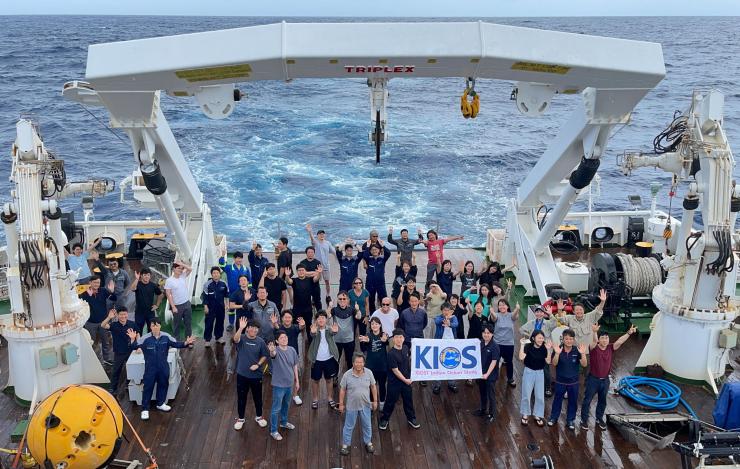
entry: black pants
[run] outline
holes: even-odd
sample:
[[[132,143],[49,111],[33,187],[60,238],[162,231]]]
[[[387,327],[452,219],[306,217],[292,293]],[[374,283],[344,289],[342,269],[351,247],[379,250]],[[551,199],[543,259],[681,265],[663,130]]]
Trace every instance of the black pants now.
[[[248,394],[251,390],[255,407],[255,415],[258,417],[262,416],[263,407],[262,402],[262,380],[259,378],[248,378],[237,373],[237,381],[238,413],[239,419],[244,419]]]
[[[204,334],[204,340],[208,342],[215,336],[216,341],[223,336],[224,328],[225,308],[209,308],[209,312],[205,315]]]
[[[484,414],[494,416],[496,415],[495,381],[490,379],[484,380],[478,378],[477,382],[479,390],[481,403],[480,408]]]
[[[322,305],[320,285],[322,281],[320,277],[319,282],[314,282],[311,290],[311,294],[312,302],[317,312],[318,311],[324,309]]]
[[[544,370],[543,368],[544,376],[544,384],[545,390],[551,390],[552,382],[550,365],[546,364]]]
[[[114,357],[113,364],[111,372],[110,381],[110,389],[111,393],[115,395],[117,392],[121,375],[123,370],[125,369],[125,365],[129,357],[131,352],[127,352],[123,353],[114,353]]]
[[[378,397],[380,402],[386,402],[387,386],[387,371],[376,370],[371,368],[373,375],[376,380],[376,384],[378,389]]]
[[[513,361],[514,349],[514,345],[499,345],[500,353],[501,357],[506,363],[506,375],[508,381],[513,381],[513,374],[514,368]]]
[[[351,369],[353,365],[352,360],[353,354],[355,350],[355,342],[340,343],[336,343],[338,350],[340,360],[343,354],[345,358],[346,370],[344,371]]]
[[[411,386],[402,383],[395,378],[388,383],[387,395],[383,411],[380,420],[389,421],[397,401],[401,397],[403,401],[403,407],[407,420],[415,420],[415,413],[412,396],[412,390]]]
[[[135,321],[138,332],[142,335],[144,334],[143,328],[145,324],[148,332],[151,332],[150,321],[156,316],[150,312],[140,312],[142,313],[137,312],[135,315]]]
[[[355,318],[354,321],[355,333],[359,332],[359,335],[367,335],[367,331],[368,327],[366,323],[364,321],[367,317],[359,319],[359,320]]]

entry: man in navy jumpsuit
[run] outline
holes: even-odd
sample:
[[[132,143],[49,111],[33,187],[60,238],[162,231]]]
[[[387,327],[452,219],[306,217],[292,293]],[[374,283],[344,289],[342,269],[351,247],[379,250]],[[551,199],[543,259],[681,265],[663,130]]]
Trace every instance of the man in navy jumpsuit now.
[[[234,263],[226,265],[226,260],[224,251],[219,259],[219,263],[227,277],[228,291],[233,292],[239,289],[239,278],[242,276],[246,276],[250,289],[252,286],[252,277],[248,268],[243,265],[243,252],[237,251],[233,255]],[[236,311],[229,311],[228,318],[229,324],[226,329],[229,331],[233,331],[234,327],[234,323],[236,316]]]
[[[380,303],[382,299],[387,296],[385,281],[385,269],[386,263],[391,255],[390,251],[386,246],[382,246],[383,254],[380,254],[381,247],[376,244],[371,244],[369,251],[363,251],[359,254],[367,263],[366,289],[369,291],[369,312],[375,312],[375,299],[376,294]]]
[[[167,361],[169,347],[184,348],[195,342],[194,337],[190,336],[183,342],[176,342],[169,334],[161,332],[161,324],[158,318],[152,318],[151,323],[151,333],[137,339],[138,333],[131,328],[126,332],[131,342],[130,349],[135,350],[141,348],[144,354],[145,368],[143,380],[143,390],[141,420],[148,420],[151,400],[155,383],[157,387],[157,409],[166,412],[170,411],[171,407],[165,403],[168,389],[169,371],[169,365]]]
[[[227,285],[220,279],[222,270],[218,267],[211,267],[211,277],[204,286],[201,295],[201,299],[203,302],[205,315],[204,322],[204,338],[206,347],[210,347],[213,336],[220,344],[225,342],[223,338],[225,309],[228,307],[229,291]]]

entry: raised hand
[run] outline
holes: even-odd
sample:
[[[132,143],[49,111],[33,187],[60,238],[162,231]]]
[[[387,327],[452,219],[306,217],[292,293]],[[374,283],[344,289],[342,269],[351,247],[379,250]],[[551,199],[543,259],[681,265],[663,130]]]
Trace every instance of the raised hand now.
[[[257,242],[258,241],[254,240],[252,242],[252,250],[255,250],[257,246]]]
[[[323,265],[319,264],[317,267],[316,272],[318,274],[322,273],[324,269],[323,270]]]
[[[555,354],[560,354],[562,349],[562,348],[560,345],[553,342],[551,342],[551,347]]]
[[[130,327],[126,332],[127,335],[132,342],[137,338],[138,333],[132,329]]]
[[[249,301],[250,300],[252,296],[251,289],[247,289],[244,293],[244,295],[245,303]]]
[[[298,325],[302,328],[305,327],[305,320],[301,317],[300,316],[297,320]]]
[[[360,335],[359,337],[359,341],[362,342],[369,342],[369,337],[365,335]]]
[[[312,323],[310,327],[310,330],[311,334],[316,334],[317,332],[317,325],[314,323]]]
[[[246,328],[248,321],[246,317],[242,316],[239,320],[239,329],[242,330]]]
[[[116,312],[115,308],[111,308],[108,313],[108,319],[110,320],[114,319],[117,313]]]
[[[292,271],[291,267],[285,267],[285,271],[284,269],[285,275],[286,277],[290,277],[292,275]]]
[[[272,354],[276,352],[276,347],[274,343],[275,342],[270,342],[267,344],[270,354]]]
[[[552,349],[553,348],[553,344],[551,340],[549,339],[548,338],[545,342],[545,347],[548,351]]]
[[[115,289],[115,283],[112,279],[108,281],[106,287],[109,292],[113,292]]]
[[[312,233],[312,229],[311,224],[307,224],[306,227],[305,226],[307,232]]]
[[[384,332],[381,336],[381,340],[382,342],[386,342],[388,341],[388,337],[386,333]]]
[[[600,325],[597,323],[591,326],[593,332],[597,334],[600,329]]]
[[[278,323],[278,316],[276,313],[272,313],[270,316],[270,320],[273,325],[277,325]]]
[[[631,325],[631,326],[628,331],[628,334],[631,335],[637,332],[637,329],[635,325]]]
[[[138,281],[140,280],[140,276],[141,276],[140,272],[135,270],[134,272],[135,280]]]
[[[515,312],[521,311],[520,310],[521,308],[519,303],[516,303],[515,308]]]
[[[564,310],[564,302],[562,298],[559,298],[556,303],[557,307],[557,310],[560,311]]]
[[[599,294],[599,298],[601,303],[605,303],[607,298],[607,293],[605,289],[601,289]]]
[[[391,225],[389,225],[388,229],[388,233],[391,234],[393,234],[393,226]]]
[[[577,349],[583,356],[586,352],[586,345],[584,344],[579,344],[577,348]]]
[[[509,278],[509,279],[506,280],[507,289],[511,289],[513,286],[513,280]]]
[[[339,330],[339,326],[338,323],[334,322],[331,327],[332,332],[336,334]]]

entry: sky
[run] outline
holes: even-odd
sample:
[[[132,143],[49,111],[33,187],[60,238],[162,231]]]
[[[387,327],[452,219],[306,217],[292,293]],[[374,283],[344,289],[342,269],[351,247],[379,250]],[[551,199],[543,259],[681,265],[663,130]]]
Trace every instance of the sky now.
[[[0,0],[0,15],[34,14],[111,15],[184,15],[207,16],[342,17],[529,17],[569,16],[740,16],[740,0],[457,0],[274,0],[266,1],[244,0],[82,0]]]

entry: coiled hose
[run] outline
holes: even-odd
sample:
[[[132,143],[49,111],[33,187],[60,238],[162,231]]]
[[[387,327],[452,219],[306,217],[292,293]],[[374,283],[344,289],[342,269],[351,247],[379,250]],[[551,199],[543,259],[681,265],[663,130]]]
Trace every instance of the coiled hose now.
[[[637,376],[626,376],[619,381],[617,390],[622,396],[627,397],[633,400],[638,404],[648,408],[660,410],[667,410],[674,409],[678,404],[682,404],[693,418],[698,418],[694,411],[686,401],[681,398],[682,391],[674,384],[668,381],[662,379]],[[643,391],[640,387],[645,388],[651,388],[656,392],[652,393]]]

